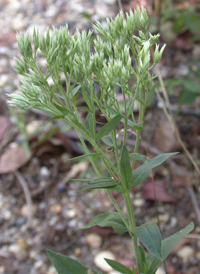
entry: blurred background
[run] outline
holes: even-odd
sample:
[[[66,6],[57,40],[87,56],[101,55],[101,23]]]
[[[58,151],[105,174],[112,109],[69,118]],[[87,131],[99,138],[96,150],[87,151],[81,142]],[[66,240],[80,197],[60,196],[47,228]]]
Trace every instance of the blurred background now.
[[[44,123],[48,118],[42,111],[30,110],[24,113],[6,106],[7,93],[15,92],[20,82],[20,78],[14,70],[15,64],[13,57],[18,55],[16,34],[27,30],[32,36],[34,25],[40,29],[65,26],[67,23],[72,34],[76,28],[89,30],[97,19],[107,29],[106,17],[113,17],[119,12],[119,3],[115,0],[34,0],[1,0],[0,5],[0,274],[56,274],[46,254],[46,248],[76,258],[87,266],[92,266],[102,273],[117,274],[100,262],[102,251],[108,252],[119,261],[130,268],[134,260],[131,241],[127,233],[116,235],[111,228],[95,227],[89,230],[77,231],[77,228],[87,223],[97,214],[114,210],[109,200],[105,198],[105,190],[78,193],[79,185],[71,182],[72,178],[91,178],[95,176],[89,162],[63,162],[73,157],[84,154],[75,131],[62,121]],[[179,154],[158,168],[154,169],[153,178],[149,178],[131,194],[135,210],[137,225],[153,220],[157,223],[153,182],[155,186],[161,230],[164,238],[184,227],[192,220],[196,224],[192,235],[181,240],[166,261],[167,274],[200,274],[200,221],[199,176],[198,172],[200,151],[200,89],[199,85],[200,63],[200,2],[193,0],[122,0],[122,6],[125,12],[142,5],[146,8],[150,19],[149,31],[153,34],[159,32],[161,36],[158,42],[160,45],[167,44],[159,68],[161,75],[159,94],[161,98],[166,99],[162,91],[164,87],[169,97],[170,113],[177,125],[179,135],[175,134],[163,110],[164,103],[155,94],[146,113],[141,145],[139,152],[152,157],[164,152],[180,151]],[[113,193],[124,212],[125,208],[121,195],[117,193]],[[182,145],[184,144],[196,165],[196,169],[187,156]],[[46,60],[41,56],[38,64],[44,68]],[[130,145],[134,143],[134,136],[130,134],[128,141]],[[165,273],[164,268],[159,268],[158,274]],[[99,164],[100,171],[104,173],[104,167]],[[118,100],[123,100],[119,89]],[[83,111],[82,116],[84,121],[86,115]],[[137,117],[137,106],[134,111]]]

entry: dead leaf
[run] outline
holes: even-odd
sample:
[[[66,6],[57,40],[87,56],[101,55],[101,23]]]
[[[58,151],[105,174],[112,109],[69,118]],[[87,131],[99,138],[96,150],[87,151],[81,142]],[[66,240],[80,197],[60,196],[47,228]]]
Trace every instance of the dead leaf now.
[[[175,202],[175,198],[170,195],[172,194],[168,194],[168,193],[164,185],[156,183],[154,185],[155,185],[156,199],[159,201],[167,203],[171,203]],[[152,182],[150,181],[144,185],[144,196],[146,200],[155,200],[154,189],[154,187]]]
[[[1,117],[0,115],[0,142],[2,140],[5,132],[9,125],[9,121],[8,118],[2,115]]]
[[[157,129],[155,137],[156,143],[159,149],[166,153],[167,152],[180,151],[181,147],[177,140],[175,135],[171,127],[170,123],[166,120],[167,121],[162,122],[158,129]]]
[[[19,146],[15,146],[17,147],[11,147],[6,150],[0,157],[0,174],[8,173],[11,172],[15,171],[24,165],[29,161],[30,157],[29,155],[28,157],[23,147]]]

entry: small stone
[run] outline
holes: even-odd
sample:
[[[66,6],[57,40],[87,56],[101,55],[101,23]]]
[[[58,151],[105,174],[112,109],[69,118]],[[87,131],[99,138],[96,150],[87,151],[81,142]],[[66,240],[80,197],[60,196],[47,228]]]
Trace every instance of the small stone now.
[[[28,252],[25,250],[23,250],[19,249],[19,251],[15,253],[15,255],[16,259],[20,262],[24,262],[28,257]]]
[[[176,227],[178,221],[176,217],[171,217],[170,222],[170,226],[172,227]]]
[[[70,219],[75,217],[77,215],[77,211],[74,207],[74,209],[67,209],[69,210],[63,209],[63,210],[62,214],[64,218],[70,218]]]
[[[42,125],[42,122],[38,120],[34,120],[32,121],[26,125],[26,132],[28,135],[32,135],[37,132]]]
[[[18,14],[17,16],[13,18],[11,25],[11,27],[14,31],[18,31],[23,29],[27,27],[28,22],[26,18],[25,18],[23,14]]]
[[[76,256],[80,256],[81,254],[81,249],[80,248],[76,248],[75,250],[75,254]]]
[[[26,218],[28,217],[29,213],[28,205],[26,204],[24,204],[21,209],[21,215]],[[32,207],[32,215],[34,216],[36,213],[36,207],[34,204]]]
[[[133,205],[136,207],[143,207],[145,203],[144,199],[134,199],[133,201]]]
[[[102,237],[99,235],[95,233],[91,233],[87,235],[86,240],[86,241],[90,247],[95,248],[99,248],[101,246],[102,242]]]
[[[27,219],[25,217],[21,216],[17,218],[15,224],[17,227],[21,227],[22,225],[26,223]]]
[[[160,222],[167,223],[169,221],[170,217],[171,216],[167,213],[165,214],[159,215],[159,218]]]
[[[54,267],[52,265],[48,270],[47,274],[57,274],[57,273]]]
[[[41,260],[37,260],[39,261],[35,262],[34,266],[36,270],[37,269],[38,269],[45,263]]]
[[[44,14],[45,17],[52,17],[56,16],[56,15],[58,12],[58,10],[56,6],[54,5],[50,5]]]
[[[161,267],[160,266],[156,272],[156,274],[165,274],[166,273],[164,269]]]
[[[178,256],[182,259],[184,263],[188,263],[192,257],[193,255],[194,257],[194,252],[193,248],[192,248],[189,246],[184,246],[184,247],[180,249],[177,253]]]
[[[102,251],[100,252],[94,257],[94,261],[95,265],[101,269],[102,270],[106,272],[109,272],[113,270],[106,262],[104,259],[106,258],[111,260],[115,260],[115,258],[114,254],[109,251]]]
[[[5,269],[4,266],[0,266],[0,274],[4,274],[5,273]]]
[[[51,212],[60,213],[62,210],[62,206],[59,204],[55,204],[51,206],[50,209]]]
[[[108,273],[110,274],[120,274],[120,272],[114,271],[110,272]]]
[[[77,226],[77,220],[75,219],[73,219],[69,221],[68,224],[69,227],[74,228]]]
[[[116,2],[116,0],[103,0],[103,2],[107,5],[114,5]]]
[[[41,167],[40,172],[41,177],[46,178],[48,178],[50,175],[50,171],[49,170],[46,166],[42,166],[44,167]]]
[[[20,249],[24,249],[25,250],[29,249],[29,247],[30,247],[24,239],[20,237],[20,238],[17,239],[17,243]]]
[[[0,87],[2,87],[7,84],[7,83],[9,79],[9,75],[5,74],[1,74],[0,77]]]

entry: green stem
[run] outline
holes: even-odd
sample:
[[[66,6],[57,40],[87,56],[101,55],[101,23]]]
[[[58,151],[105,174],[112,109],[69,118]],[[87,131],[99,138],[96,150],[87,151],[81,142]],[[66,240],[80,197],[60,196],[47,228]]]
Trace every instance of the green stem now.
[[[130,231],[137,226],[136,225],[133,209],[133,208],[130,197],[130,193],[129,192],[125,192],[127,193],[124,193],[124,197],[127,213],[128,218],[129,222],[129,225]],[[133,240],[133,242],[135,253],[136,261],[137,263],[138,273],[141,273],[142,269],[142,262],[140,261],[139,248],[137,241],[137,237],[132,233],[130,233],[131,236]]]
[[[139,144],[140,134],[141,130],[137,130],[136,142],[134,152],[135,153],[139,152],[138,151]],[[132,171],[134,169],[135,161],[136,160],[133,160],[132,165]]]

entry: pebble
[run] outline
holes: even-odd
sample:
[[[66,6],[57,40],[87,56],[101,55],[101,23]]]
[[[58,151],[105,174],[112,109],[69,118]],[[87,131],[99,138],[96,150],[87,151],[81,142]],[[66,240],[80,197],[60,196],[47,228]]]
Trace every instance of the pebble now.
[[[120,272],[114,271],[110,272],[108,273],[110,274],[120,274]]]
[[[43,177],[48,178],[50,176],[50,172],[48,168],[46,166],[42,166],[44,167],[41,167],[40,172],[41,177],[42,177],[45,178]]]
[[[58,10],[56,6],[54,5],[50,5],[46,11],[44,15],[46,17],[52,17],[56,16],[56,15],[58,12]]]
[[[164,269],[161,267],[160,266],[156,272],[156,274],[165,274],[166,273]]]
[[[107,5],[112,5],[116,4],[116,0],[103,0],[103,2]]]
[[[101,246],[102,242],[102,237],[99,235],[95,233],[91,233],[87,235],[86,240],[86,241],[90,247],[95,248],[99,248]]]
[[[5,270],[4,266],[0,266],[0,274],[4,274]]]
[[[184,263],[188,263],[192,257],[193,255],[194,257],[194,251],[192,247],[188,246],[184,246],[184,247],[180,249],[177,253],[178,257],[180,257],[183,261]]]
[[[47,274],[57,274],[57,273],[54,267],[52,265],[48,270]]]
[[[136,207],[143,207],[145,203],[144,199],[134,199],[133,201],[133,205]]]
[[[28,135],[32,135],[33,134],[42,126],[42,122],[38,120],[34,120],[30,122],[26,125],[26,132]]]
[[[115,260],[115,258],[114,254],[109,251],[102,251],[98,253],[94,258],[94,262],[97,267],[98,267],[102,270],[106,272],[109,272],[113,270],[107,263],[104,259],[105,258],[113,260]]]
[[[170,222],[170,226],[172,227],[176,227],[178,221],[176,217],[171,217]]]
[[[26,18],[25,18],[23,14],[18,14],[18,15],[14,17],[11,24],[11,28],[15,31],[19,31],[26,28],[28,24],[28,22]]]
[[[19,262],[24,262],[28,257],[28,252],[25,250],[23,250],[19,249],[19,251],[15,253],[15,256]]]
[[[29,210],[28,209],[28,205],[26,204],[24,204],[21,209],[21,211],[20,211],[22,216],[26,218],[28,217]],[[34,204],[32,207],[32,215],[34,216],[36,213],[36,207]]]
[[[159,217],[160,221],[165,223],[169,221],[170,217],[171,216],[167,213],[165,214],[159,215]]]
[[[5,74],[1,74],[0,77],[0,87],[2,87],[7,84],[7,83],[9,79],[9,75]]]
[[[66,218],[73,218],[77,215],[77,211],[74,207],[74,209],[70,209],[66,210],[65,207],[62,212],[63,217]]]

